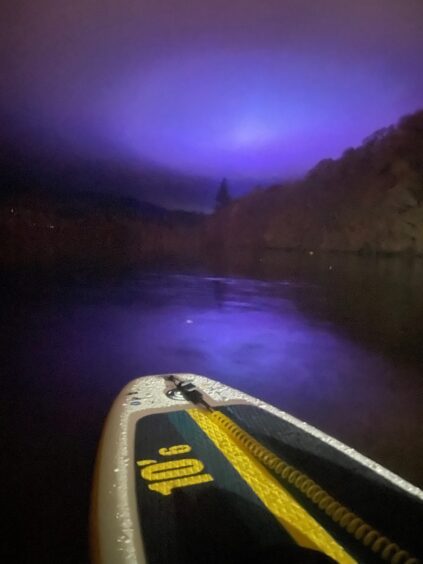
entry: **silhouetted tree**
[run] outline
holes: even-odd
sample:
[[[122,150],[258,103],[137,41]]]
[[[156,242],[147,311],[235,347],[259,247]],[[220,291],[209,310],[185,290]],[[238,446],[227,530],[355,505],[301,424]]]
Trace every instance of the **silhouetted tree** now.
[[[229,193],[228,184],[226,178],[223,178],[223,179],[218,190],[216,197],[216,202],[215,207],[216,211],[225,207],[231,202],[231,197]]]

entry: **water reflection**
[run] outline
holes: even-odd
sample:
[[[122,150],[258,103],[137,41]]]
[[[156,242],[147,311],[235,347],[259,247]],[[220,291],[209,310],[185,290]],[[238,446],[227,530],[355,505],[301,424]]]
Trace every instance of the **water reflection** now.
[[[48,545],[47,527],[53,524],[66,547],[68,529],[52,519],[69,487],[75,504],[66,511],[67,526],[84,540],[85,516],[87,512],[92,465],[101,424],[115,394],[129,380],[139,375],[166,372],[192,372],[207,375],[260,397],[334,435],[418,485],[423,485],[423,460],[421,453],[423,353],[421,327],[423,316],[423,266],[421,262],[405,263],[393,259],[375,260],[355,258],[280,255],[270,254],[257,256],[237,256],[189,271],[165,271],[93,272],[51,279],[22,277],[5,287],[2,332],[8,339],[4,375],[7,425],[13,430],[15,439],[8,461],[24,496],[30,492],[34,510],[45,502],[48,486],[53,488],[56,501],[50,499],[46,507],[45,538],[36,526],[27,523],[29,538],[43,551]],[[70,559],[62,552],[60,561],[81,561],[85,543],[82,539]],[[38,469],[32,475],[23,463],[14,465],[24,454]]]
[[[423,319],[423,295],[421,291],[423,280],[423,259],[407,260],[395,257],[383,258],[340,255],[299,255],[269,251],[255,254],[240,253],[229,256],[224,260],[220,258],[212,263],[214,269],[224,274],[236,273],[268,280],[301,281],[299,291],[289,294],[308,315],[319,316],[322,320],[328,318],[338,325],[340,329],[346,329],[352,335],[383,349],[389,354],[400,354],[423,367],[423,353],[421,329],[421,323]],[[322,291],[317,295],[303,290],[304,285],[318,287]]]

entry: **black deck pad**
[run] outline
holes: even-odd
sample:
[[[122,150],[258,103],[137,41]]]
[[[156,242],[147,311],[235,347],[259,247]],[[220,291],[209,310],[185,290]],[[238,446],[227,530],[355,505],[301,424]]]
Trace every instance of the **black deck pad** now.
[[[318,552],[303,549],[296,545],[237,472],[185,411],[166,414],[154,414],[140,419],[137,423],[135,445],[136,461],[153,460],[159,463],[171,460],[194,458],[204,463],[203,473],[211,473],[213,481],[182,488],[175,488],[169,496],[153,491],[148,487],[158,482],[144,479],[140,473],[140,466],[136,464],[136,489],[139,515],[145,549],[149,564],[185,564],[246,562],[257,563],[324,563],[333,561]],[[193,448],[188,454],[164,457],[159,454],[159,449],[188,444]]]
[[[144,546],[149,564],[254,562],[259,563],[292,563],[333,562],[320,553],[299,547],[220,451],[185,410],[171,413],[148,415],[137,422],[135,440],[135,462],[137,503]],[[422,504],[389,482],[333,448],[292,425],[254,406],[237,405],[219,409],[264,445],[291,465],[306,473],[332,495],[386,535],[416,556],[421,548],[418,526],[422,521]],[[335,524],[295,489],[283,483],[284,487],[359,562],[380,562],[380,558],[374,556]],[[200,464],[193,475],[199,482],[179,487],[175,481],[176,473],[184,478],[185,465],[190,476],[189,465]],[[180,449],[165,450],[180,444]]]
[[[257,407],[248,405],[238,405],[219,409],[262,444],[289,464],[306,474],[343,505],[349,508],[369,524],[416,557],[423,555],[423,502],[349,456],[288,422]],[[341,539],[344,546],[354,546],[359,543],[347,541],[351,536],[346,536],[329,518],[294,487],[287,483],[282,484],[335,538]],[[368,561],[372,561],[367,549],[361,556]],[[380,558],[376,557],[376,561],[380,562]]]

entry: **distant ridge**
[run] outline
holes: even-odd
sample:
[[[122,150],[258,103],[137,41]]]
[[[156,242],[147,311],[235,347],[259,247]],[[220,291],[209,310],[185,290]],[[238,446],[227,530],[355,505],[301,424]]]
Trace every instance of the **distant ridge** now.
[[[194,176],[171,170],[149,161],[126,162],[118,159],[97,159],[67,153],[65,147],[58,146],[55,150],[50,146],[37,148],[35,140],[8,139],[3,137],[0,141],[0,200],[15,195],[37,191],[46,194],[68,193],[75,192],[81,195],[89,192],[107,194],[137,199],[141,202],[149,202],[153,206],[166,209],[183,209],[197,211],[205,211],[213,207],[215,193],[220,179]]]

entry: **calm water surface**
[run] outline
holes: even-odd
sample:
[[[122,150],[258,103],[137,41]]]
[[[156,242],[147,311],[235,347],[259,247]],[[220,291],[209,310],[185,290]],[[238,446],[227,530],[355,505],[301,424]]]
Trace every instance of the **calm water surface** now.
[[[192,372],[206,375],[257,396],[326,431],[422,487],[423,483],[423,449],[421,433],[423,426],[423,295],[423,265],[420,261],[406,262],[395,259],[332,258],[270,254],[257,257],[236,257],[204,267],[137,270],[82,271],[77,274],[43,277],[26,274],[5,277],[2,297],[3,373],[3,427],[7,432],[4,469],[12,518],[8,558],[14,561],[84,563],[87,559],[87,528],[90,486],[96,447],[103,422],[114,396],[129,380],[140,375],[168,372]],[[10,539],[18,531],[17,545]]]

